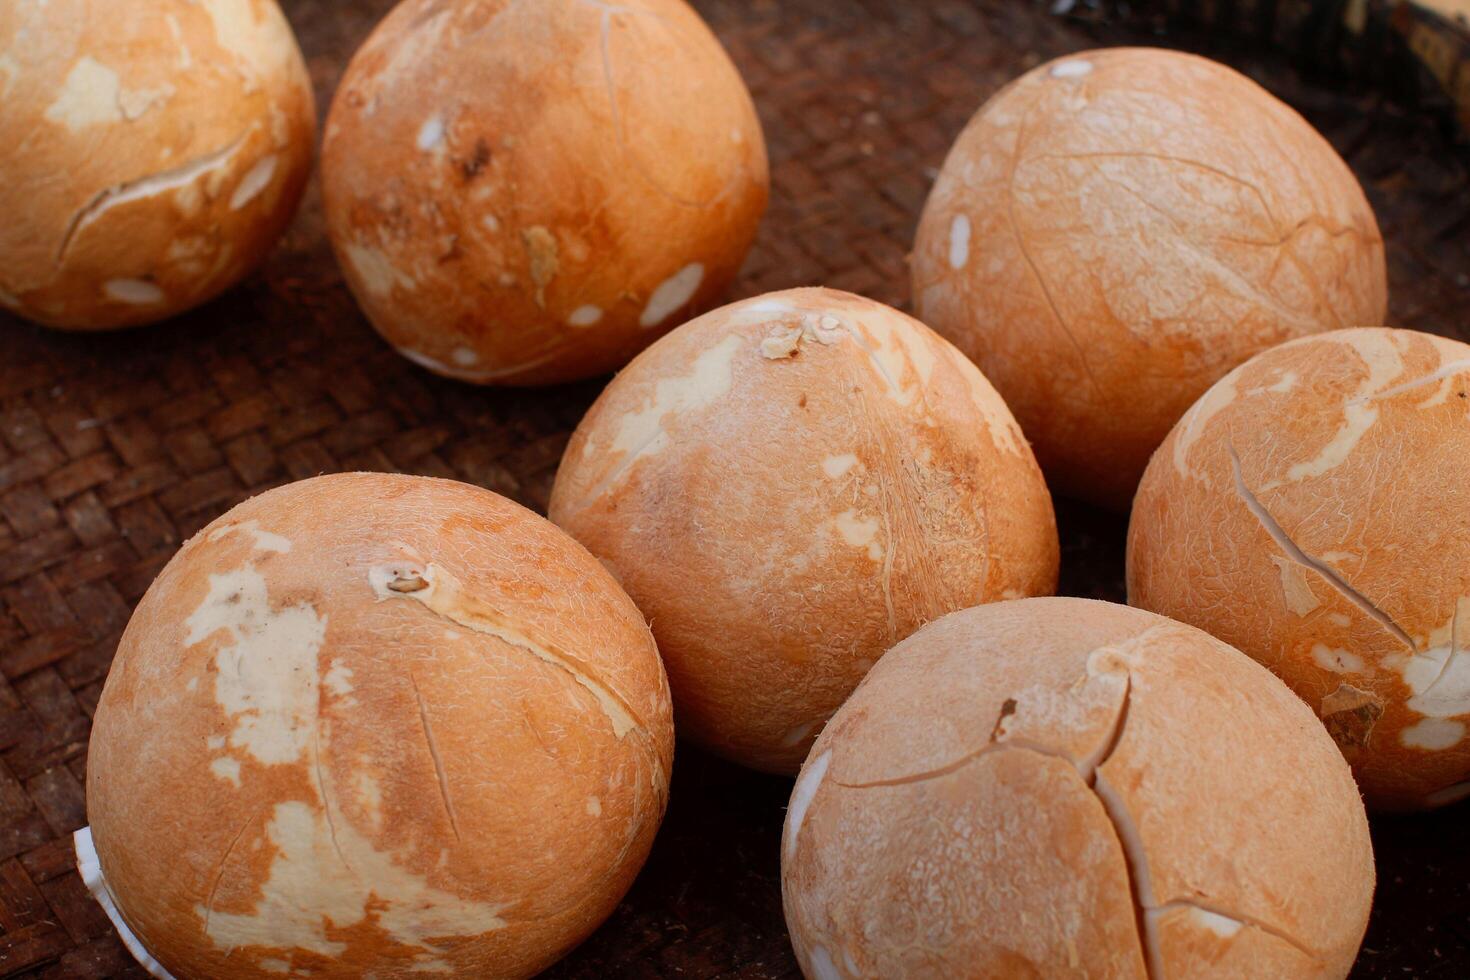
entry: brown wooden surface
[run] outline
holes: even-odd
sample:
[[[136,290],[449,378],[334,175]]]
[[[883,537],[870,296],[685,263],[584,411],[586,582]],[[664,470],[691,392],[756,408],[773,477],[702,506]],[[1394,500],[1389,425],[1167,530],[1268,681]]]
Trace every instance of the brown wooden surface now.
[[[599,384],[531,392],[482,390],[434,378],[391,352],[357,315],[323,240],[319,195],[314,187],[294,228],[261,275],[208,307],[162,326],[106,336],[67,336],[0,317],[0,975],[101,977],[138,974],[74,871],[69,832],[85,823],[83,785],[88,726],[119,631],[154,574],[187,536],[240,499],[280,482],[340,469],[400,470],[469,480],[543,510],[558,454]],[[1046,3],[958,0],[912,3],[842,0],[710,0],[697,4],[729,48],[755,94],[771,149],[772,205],[736,294],[822,282],[907,307],[906,251],[930,181],[951,140],[981,101],[1013,75],[1051,56],[1103,42],[1160,43],[1160,38],[1052,17]],[[649,863],[630,894],[604,928],[551,974],[558,977],[796,977],[779,907],[778,842],[789,781],[740,771],[681,744],[667,819]],[[1346,155],[1368,189],[1389,241],[1393,323],[1465,337],[1470,323],[1470,187],[1465,166],[1441,122],[1333,79],[1298,77],[1279,56],[1227,46],[1209,52],[1243,67],[1303,110]],[[1470,977],[1470,805],[1434,814],[1374,821],[1381,877],[1375,914],[1356,975]],[[390,0],[287,0],[324,109],[344,63]],[[1066,593],[1122,600],[1122,519],[1059,501]]]

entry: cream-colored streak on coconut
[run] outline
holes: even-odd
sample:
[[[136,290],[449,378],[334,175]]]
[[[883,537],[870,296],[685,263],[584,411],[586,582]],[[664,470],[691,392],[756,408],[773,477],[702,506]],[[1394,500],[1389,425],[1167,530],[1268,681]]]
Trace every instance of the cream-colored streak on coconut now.
[[[403,0],[367,39],[347,69],[330,114],[322,153],[327,226],[349,284],[370,321],[391,344],[431,370],[476,383],[521,385],[559,382],[610,372],[692,313],[711,307],[733,280],[754,237],[769,191],[764,139],[748,91],[716,38],[684,0],[641,0],[625,4],[569,0],[448,0]],[[452,370],[454,349],[473,350],[477,371]]]
[[[0,184],[0,292],[9,297],[5,305],[26,318],[65,329],[104,329],[151,322],[198,305],[231,286],[260,263],[292,218],[310,172],[315,124],[314,95],[296,41],[275,0],[115,0],[100,14],[83,0],[22,0],[0,6],[0,89],[0,131],[17,135]]]
[[[924,210],[913,251],[913,285],[918,315],[975,360],[1012,407],[1055,489],[1121,509],[1126,506],[1151,454],[1191,403],[1226,372],[1260,350],[1295,336],[1383,321],[1387,291],[1383,247],[1376,221],[1356,179],[1330,146],[1299,115],[1234,70],[1193,55],[1152,49],[1109,49],[1040,65],[999,92],[977,112],[950,152]]]
[[[936,615],[1011,594],[1031,595],[1051,592],[1057,577],[1057,541],[1049,496],[1027,446],[1004,404],[973,364],[922,324],[876,302],[833,290],[797,289],[731,304],[679,327],[621,371],[590,411],[569,443],[553,490],[550,515],[610,566],[650,620],[677,695],[683,734],[734,760],[770,771],[794,772],[822,725],[887,647]]]
[[[783,905],[797,956],[808,978],[1009,976],[1342,978],[1348,974],[1366,925],[1375,877],[1367,821],[1348,768],[1307,707],[1265,669],[1199,630],[1127,607],[1078,599],[1039,598],[983,606],[942,617],[890,650],[827,725],[795,784],[782,842]]]
[[[599,562],[554,526],[496,495],[452,481],[353,473],[295,483],[244,502],[185,544],[144,596],[120,644],[94,722],[88,769],[88,813],[108,891],[145,948],[176,976],[262,978],[283,972],[335,978],[424,972],[491,977],[530,977],[592,931],[617,903],[647,854],[666,799],[673,740],[666,680],[644,618]],[[158,819],[159,800],[190,801],[167,820]]]
[[[1349,759],[1371,805],[1392,810],[1436,805],[1445,790],[1470,778],[1470,539],[1460,488],[1470,485],[1470,345],[1411,331],[1364,327],[1303,338],[1255,356],[1204,395],[1165,441],[1140,486],[1129,533],[1129,601],[1202,627],[1272,668],[1317,711]]]

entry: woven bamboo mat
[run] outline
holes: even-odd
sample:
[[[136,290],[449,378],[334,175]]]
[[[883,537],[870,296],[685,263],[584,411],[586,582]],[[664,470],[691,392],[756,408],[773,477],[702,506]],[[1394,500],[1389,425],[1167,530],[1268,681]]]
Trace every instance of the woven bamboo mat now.
[[[571,429],[599,388],[595,383],[542,391],[492,391],[440,380],[413,367],[381,342],[356,312],[325,245],[319,193],[314,186],[290,234],[259,276],[200,311],[158,327],[105,336],[67,336],[0,317],[0,976],[89,977],[139,975],[74,871],[69,834],[85,822],[83,789],[89,724],[118,635],[152,577],[186,537],[240,499],[283,482],[337,469],[399,470],[468,480],[543,510],[555,465]],[[1115,26],[1055,18],[1044,3],[971,0],[884,4],[873,0],[698,1],[753,89],[771,149],[772,204],[735,294],[823,282],[907,307],[906,252],[929,184],[951,140],[980,102],[1012,76],[1046,58],[1101,42],[1162,42]],[[778,841],[789,781],[743,772],[681,745],[668,816],[648,867],[608,924],[551,974],[558,977],[797,977],[779,910]],[[1204,50],[1244,68],[1303,110],[1345,154],[1366,185],[1388,240],[1395,324],[1470,338],[1470,179],[1444,123],[1337,80],[1300,78],[1278,58],[1219,47]],[[1374,822],[1381,870],[1377,909],[1357,972],[1361,976],[1470,976],[1470,858],[1464,805],[1438,814]],[[324,109],[345,61],[391,0],[286,0]],[[1122,519],[1060,502],[1066,592],[1122,601]]]

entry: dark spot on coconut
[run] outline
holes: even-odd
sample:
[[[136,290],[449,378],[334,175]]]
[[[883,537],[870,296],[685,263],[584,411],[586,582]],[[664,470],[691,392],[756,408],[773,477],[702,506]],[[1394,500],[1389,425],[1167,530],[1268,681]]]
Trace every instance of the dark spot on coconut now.
[[[1013,698],[1007,698],[1003,703],[991,733],[990,739],[993,743],[1003,734],[1005,720],[1014,714],[1017,709],[1017,701]]]
[[[470,181],[476,178],[484,169],[491,159],[491,149],[483,137],[476,138],[474,149],[468,158],[458,161],[459,168],[464,179]]]

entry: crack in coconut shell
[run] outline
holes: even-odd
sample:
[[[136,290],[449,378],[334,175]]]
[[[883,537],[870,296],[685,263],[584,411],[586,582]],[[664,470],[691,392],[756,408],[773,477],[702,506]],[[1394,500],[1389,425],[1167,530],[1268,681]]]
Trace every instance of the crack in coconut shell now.
[[[706,201],[685,198],[667,189],[650,173],[628,144],[625,124],[617,97],[610,47],[610,35],[613,15],[617,13],[640,14],[663,20],[656,12],[603,2],[603,0],[581,0],[584,4],[599,10],[600,50],[604,82],[606,87],[615,131],[619,147],[630,162],[635,173],[654,191],[674,204],[697,209],[709,209],[727,196],[736,183],[737,175],[733,175],[717,193]]]
[[[216,895],[225,873],[228,859],[250,825],[263,813],[263,809],[258,809],[244,822],[239,830],[233,837],[220,859],[215,877],[208,894],[205,905],[204,932],[208,935],[210,918],[212,914]]]
[[[355,874],[342,849],[337,834],[332,800],[327,791],[325,778],[321,763],[320,734],[320,712],[318,712],[313,752],[313,766],[322,800],[328,831],[335,852],[344,867]]]
[[[1057,324],[1074,348],[1086,375],[1095,390],[1101,393],[1106,390],[1099,385],[1084,348],[1062,315],[1040,270],[1030,253],[1017,216],[1015,185],[1016,176],[1024,162],[1024,138],[1026,125],[1036,108],[1034,101],[1018,125],[1015,156],[1007,181],[1007,216],[1021,256],[1035,280]]]
[[[446,770],[433,733],[427,707],[413,673],[409,670],[409,677],[418,710],[422,728],[434,768],[441,797],[451,829],[457,842],[461,837],[447,779]],[[391,582],[388,588],[394,588]]]
[[[66,228],[57,250],[54,263],[58,267],[63,263],[74,240],[79,233],[113,207],[134,200],[138,200],[186,186],[216,167],[230,161],[251,133],[246,132],[219,149],[195,158],[175,167],[116,184],[101,191],[73,215]]]
[[[1239,456],[1233,444],[1227,444],[1227,452],[1231,461],[1236,493],[1249,511],[1286,556],[1301,565],[1317,572],[1343,596],[1407,647],[1416,656],[1420,655],[1417,646],[1406,631],[1395,622],[1385,611],[1363,594],[1354,588],[1334,569],[1326,563],[1307,554],[1301,549],[1245,483]]]
[[[1438,381],[1442,381],[1463,372],[1470,372],[1470,359],[1462,359],[1443,364],[1440,368],[1417,379],[1377,392],[1352,399],[1348,404],[1357,405],[1372,401],[1393,397]]]
[[[576,659],[552,645],[537,640],[497,610],[466,592],[455,577],[444,568],[431,563],[420,566],[404,562],[400,565],[374,568],[368,576],[380,598],[404,598],[418,601],[430,611],[468,630],[497,638],[503,642],[563,671],[591,694],[610,724],[616,737],[621,740],[631,729],[646,735],[646,727],[637,717],[627,700],[598,678]]]
[[[1427,687],[1415,696],[1424,697],[1430,694],[1447,675],[1458,653],[1458,634],[1460,610],[1460,602],[1457,601],[1451,620],[1449,644],[1449,652],[1435,677]]]
[[[1161,957],[1157,921],[1161,914],[1176,907],[1191,907],[1229,919],[1277,938],[1317,963],[1321,957],[1284,930],[1263,921],[1196,898],[1174,899],[1160,903],[1153,891],[1149,863],[1141,835],[1127,808],[1102,771],[1123,739],[1131,706],[1133,681],[1124,656],[1113,662],[1123,668],[1124,688],[1108,730],[1095,752],[1081,759],[1033,740],[1019,739],[999,740],[1004,732],[1004,722],[1017,711],[1017,700],[1009,697],[1002,704],[988,744],[943,766],[908,775],[860,783],[832,782],[843,789],[857,790],[915,784],[949,775],[977,759],[996,752],[1014,750],[1062,760],[1068,764],[1096,798],[1113,829],[1123,857],[1136,918],[1137,934],[1145,961],[1146,974],[1152,980],[1162,980],[1167,975]],[[1153,632],[1170,626],[1153,626],[1117,646],[1099,648],[1088,655],[1088,660],[1113,652],[1122,653],[1125,645],[1136,643]]]

